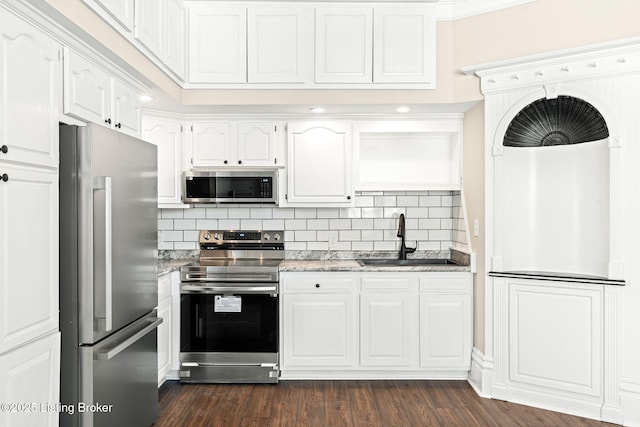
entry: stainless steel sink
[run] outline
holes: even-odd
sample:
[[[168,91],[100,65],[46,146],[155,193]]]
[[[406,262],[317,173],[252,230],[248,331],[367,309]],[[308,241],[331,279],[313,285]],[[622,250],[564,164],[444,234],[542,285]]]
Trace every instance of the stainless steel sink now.
[[[363,266],[411,266],[434,265],[457,265],[456,263],[448,259],[368,259],[357,259],[358,263]]]

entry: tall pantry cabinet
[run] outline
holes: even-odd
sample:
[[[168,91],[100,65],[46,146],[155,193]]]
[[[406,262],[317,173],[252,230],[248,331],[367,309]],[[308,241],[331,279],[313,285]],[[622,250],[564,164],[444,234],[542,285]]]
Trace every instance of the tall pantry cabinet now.
[[[46,408],[59,402],[60,335],[58,325],[58,185],[59,178],[58,119],[59,86],[61,66],[59,45],[46,35],[0,6],[0,281],[0,403],[4,404],[0,413],[0,426],[58,425],[58,412]]]

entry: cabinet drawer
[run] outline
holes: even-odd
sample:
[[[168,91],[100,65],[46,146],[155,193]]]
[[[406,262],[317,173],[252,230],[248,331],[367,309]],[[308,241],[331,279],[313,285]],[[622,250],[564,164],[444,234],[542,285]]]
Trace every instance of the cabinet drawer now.
[[[422,293],[471,293],[471,278],[421,278],[419,282],[419,291]]]
[[[361,286],[361,292],[377,292],[381,291],[400,292],[408,292],[412,289],[416,290],[416,283],[415,279],[404,277],[392,277],[370,278],[366,277],[362,279]]]
[[[357,282],[351,278],[326,278],[318,277],[320,278],[298,279],[285,279],[283,282],[283,291],[288,292],[334,292],[339,291],[348,292],[352,292],[356,290]]]

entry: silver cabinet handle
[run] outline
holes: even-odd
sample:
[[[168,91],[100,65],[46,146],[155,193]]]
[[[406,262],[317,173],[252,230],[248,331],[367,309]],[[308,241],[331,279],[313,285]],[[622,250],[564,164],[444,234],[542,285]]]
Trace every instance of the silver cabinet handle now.
[[[94,360],[109,360],[135,343],[141,338],[156,328],[163,322],[163,318],[151,318],[147,320],[148,325],[130,335],[123,340],[118,342],[115,346],[105,348],[99,350],[94,353]]]
[[[113,291],[112,282],[112,179],[108,176],[99,176],[94,177],[93,190],[104,190],[104,218],[105,222],[104,229],[104,249],[105,253],[104,257],[105,269],[104,275],[105,311],[104,323],[101,329],[106,332],[112,330],[113,324],[112,291]]]

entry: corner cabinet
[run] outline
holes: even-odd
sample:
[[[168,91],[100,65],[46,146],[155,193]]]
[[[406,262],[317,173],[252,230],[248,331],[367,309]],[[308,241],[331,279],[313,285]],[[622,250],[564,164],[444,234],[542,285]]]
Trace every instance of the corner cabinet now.
[[[345,122],[318,122],[292,122],[288,124],[287,143],[287,183],[285,204],[293,206],[352,206],[354,199],[354,193],[352,185],[352,130],[351,123]]]
[[[404,378],[427,379],[466,379],[470,371],[472,338],[472,273],[466,272],[281,272],[281,367],[283,379],[385,379]]]

